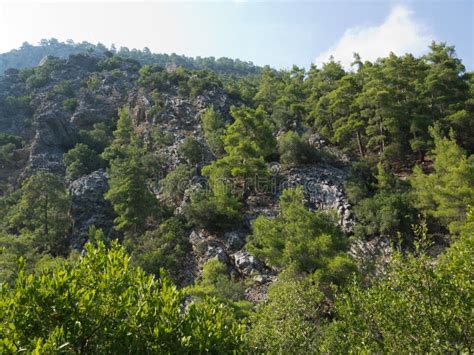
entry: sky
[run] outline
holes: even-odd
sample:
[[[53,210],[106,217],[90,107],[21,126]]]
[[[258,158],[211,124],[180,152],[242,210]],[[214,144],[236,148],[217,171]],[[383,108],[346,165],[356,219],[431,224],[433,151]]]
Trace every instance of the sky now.
[[[474,70],[474,0],[386,0],[304,1],[253,1],[249,0],[197,1],[136,1],[120,2],[64,1],[56,2],[0,0],[0,53],[19,47],[23,42],[36,43],[43,38],[71,39],[77,42],[85,41],[140,49],[147,47],[154,52],[183,54],[189,56],[206,56],[238,58],[251,61],[258,65],[269,65],[276,68],[290,68],[293,64],[307,68],[311,63],[322,64],[332,55],[348,68],[356,51],[364,60],[375,60],[391,52],[402,55],[408,52],[417,55],[425,53],[432,40],[443,41],[455,46],[458,55],[469,70]]]

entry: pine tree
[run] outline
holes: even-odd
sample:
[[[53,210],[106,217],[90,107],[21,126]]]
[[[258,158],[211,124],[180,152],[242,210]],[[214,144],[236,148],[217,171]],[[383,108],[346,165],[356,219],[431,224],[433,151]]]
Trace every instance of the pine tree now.
[[[115,228],[120,231],[124,232],[128,237],[137,237],[146,227],[146,222],[148,217],[154,215],[157,205],[157,200],[147,187],[147,168],[143,163],[146,152],[138,138],[133,131],[132,121],[130,113],[128,109],[121,109],[119,119],[117,125],[117,129],[114,133],[115,138],[111,146],[105,150],[104,156],[108,158],[110,163],[109,176],[109,190],[105,193],[105,198],[110,201],[117,216],[115,220]]]
[[[448,227],[451,233],[459,233],[461,227],[465,221],[468,207],[474,205],[474,155],[468,156],[463,149],[457,145],[452,134],[450,138],[442,137],[439,127],[430,130],[435,143],[435,147],[433,151],[434,171],[429,174],[424,174],[420,167],[415,167],[413,176],[411,182],[414,189],[417,201],[417,206],[421,209],[428,215],[440,219],[444,225]]]
[[[69,198],[65,187],[61,177],[45,171],[39,171],[24,181],[20,191],[20,198],[16,205],[9,212],[7,218],[8,218],[10,227],[24,233],[28,233],[34,236],[35,244],[42,250],[50,253],[54,255],[64,255],[67,253],[68,245],[67,239],[71,222],[68,215],[69,205]]]

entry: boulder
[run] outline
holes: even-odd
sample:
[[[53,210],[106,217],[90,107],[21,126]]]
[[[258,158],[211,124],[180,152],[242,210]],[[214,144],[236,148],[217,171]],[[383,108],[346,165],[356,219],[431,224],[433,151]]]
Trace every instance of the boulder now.
[[[247,252],[245,251],[240,251],[232,255],[236,269],[242,274],[246,276],[256,275],[257,274],[261,274],[264,268],[261,262],[256,258]]]
[[[79,178],[70,184],[71,203],[70,212],[73,222],[73,229],[71,237],[71,244],[74,249],[81,249],[84,244],[87,240],[89,227],[93,225],[98,228],[102,229],[106,235],[110,234],[113,226],[114,213],[112,207],[108,201],[104,199],[104,194],[108,189],[108,182],[106,174],[103,170],[99,170],[87,175]]]

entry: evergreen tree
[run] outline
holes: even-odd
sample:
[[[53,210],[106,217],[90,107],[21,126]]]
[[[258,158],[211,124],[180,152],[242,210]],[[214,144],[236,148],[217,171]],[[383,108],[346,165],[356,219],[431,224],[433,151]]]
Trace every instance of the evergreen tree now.
[[[143,165],[143,160],[146,155],[146,151],[142,146],[138,138],[133,131],[132,121],[130,113],[128,109],[121,109],[117,125],[117,129],[114,133],[115,138],[111,146],[106,149],[103,155],[109,159],[110,168],[109,171],[109,190],[105,193],[105,198],[110,201],[117,216],[115,220],[115,228],[120,231],[124,232],[128,237],[137,237],[146,227],[147,218],[155,214],[157,203],[155,196],[150,192],[147,186],[147,168]]]
[[[273,266],[281,269],[293,264],[297,270],[309,273],[315,272],[320,280],[338,282],[354,270],[354,265],[350,259],[345,256],[344,252],[347,246],[345,239],[332,218],[320,212],[311,212],[304,205],[302,201],[304,197],[302,188],[284,190],[280,198],[281,215],[271,219],[260,215],[253,223],[253,232],[248,241],[247,248],[255,255]]]
[[[9,212],[7,217],[9,221],[10,228],[14,230],[33,235],[36,244],[40,250],[48,252],[54,255],[66,255],[68,248],[68,243],[67,238],[70,226],[70,219],[68,215],[69,205],[69,198],[61,177],[45,171],[39,171],[24,181],[20,191],[20,199],[16,204]]]
[[[224,151],[224,147],[222,139],[224,132],[225,128],[225,124],[223,119],[221,115],[211,107],[202,115],[202,126],[205,138],[209,146],[214,154],[219,157],[223,155]]]
[[[448,227],[451,233],[458,233],[465,220],[468,206],[474,206],[474,155],[468,156],[464,150],[457,145],[452,136],[450,138],[442,137],[438,129],[434,128],[430,130],[435,143],[435,147],[433,151],[434,171],[429,174],[424,174],[420,167],[415,167],[413,176],[411,182],[415,192],[418,207],[428,215],[440,219],[444,225]]]

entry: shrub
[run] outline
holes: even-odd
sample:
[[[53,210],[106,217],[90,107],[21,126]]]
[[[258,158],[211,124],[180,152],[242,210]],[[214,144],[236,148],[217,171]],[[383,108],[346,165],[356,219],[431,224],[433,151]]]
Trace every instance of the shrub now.
[[[241,205],[236,198],[224,193],[217,195],[207,192],[198,192],[191,195],[189,203],[185,205],[184,212],[188,220],[192,223],[200,227],[207,229],[222,229],[234,225],[241,220],[242,216],[239,212]]]
[[[79,103],[78,103],[77,99],[73,98],[68,98],[63,101],[63,106],[65,110],[72,112],[74,112],[77,107]]]
[[[175,170],[167,174],[168,175],[159,182],[161,187],[160,191],[163,197],[168,201],[173,203],[177,203],[183,198],[185,190],[191,185],[191,180],[195,172],[195,170],[186,165],[183,164],[178,166]]]
[[[309,163],[317,161],[318,159],[317,151],[312,147],[308,144],[307,140],[300,136],[299,134],[292,131],[288,131],[278,139],[278,151],[280,155],[280,162],[284,165],[288,166]]]
[[[184,312],[182,302],[182,293],[166,278],[156,279],[138,268],[133,268],[124,249],[114,242],[108,251],[100,241],[95,248],[90,244],[85,245],[85,254],[75,262],[64,265],[36,276],[28,275],[21,269],[12,289],[0,287],[0,352],[7,353],[21,351],[44,353],[68,352],[115,353],[203,353],[209,351],[220,353],[244,352],[243,327],[236,322],[229,309],[211,300],[198,304],[190,305]]]
[[[211,107],[202,115],[202,126],[205,138],[207,142],[213,153],[217,156],[222,156],[224,152],[224,145],[222,140],[225,130],[225,124],[223,119],[221,115]]]
[[[66,178],[70,181],[74,180],[81,176],[86,175],[101,168],[105,166],[105,163],[101,157],[97,153],[97,152],[91,149],[85,144],[80,143],[75,145],[75,147],[71,149],[66,153],[64,155],[63,160],[66,167]]]
[[[204,150],[200,142],[192,137],[186,137],[180,145],[178,149],[179,154],[184,157],[189,164],[194,165],[203,161]]]
[[[286,277],[280,274],[279,280],[270,286],[267,299],[260,304],[250,318],[251,324],[249,331],[249,344],[254,353],[269,353],[287,354],[294,353],[298,354],[316,353],[322,337],[322,331],[325,322],[323,313],[327,310],[324,294],[307,278],[299,276]]]
[[[233,308],[239,318],[241,318],[247,315],[252,306],[250,302],[244,300],[246,285],[241,281],[236,280],[230,277],[228,267],[221,261],[215,258],[209,260],[204,264],[201,278],[191,287],[186,288],[185,292],[193,297],[193,301],[202,302],[208,297],[214,297],[223,303]]]
[[[339,296],[335,306],[336,318],[320,351],[324,353],[344,353],[349,352],[376,353],[380,352],[397,353],[472,353],[472,341],[474,334],[472,323],[472,307],[474,290],[472,280],[472,265],[474,248],[472,234],[455,242],[436,263],[420,249],[416,255],[395,253],[385,275],[376,280],[369,288],[354,282],[347,291]]]
[[[187,271],[182,269],[186,262],[186,257],[191,251],[191,245],[188,238],[189,233],[186,225],[184,219],[177,217],[172,217],[160,225],[158,229],[148,231],[142,236],[133,241],[128,244],[131,251],[132,261],[149,273],[160,275],[160,268],[164,268],[173,278],[177,279]]]

